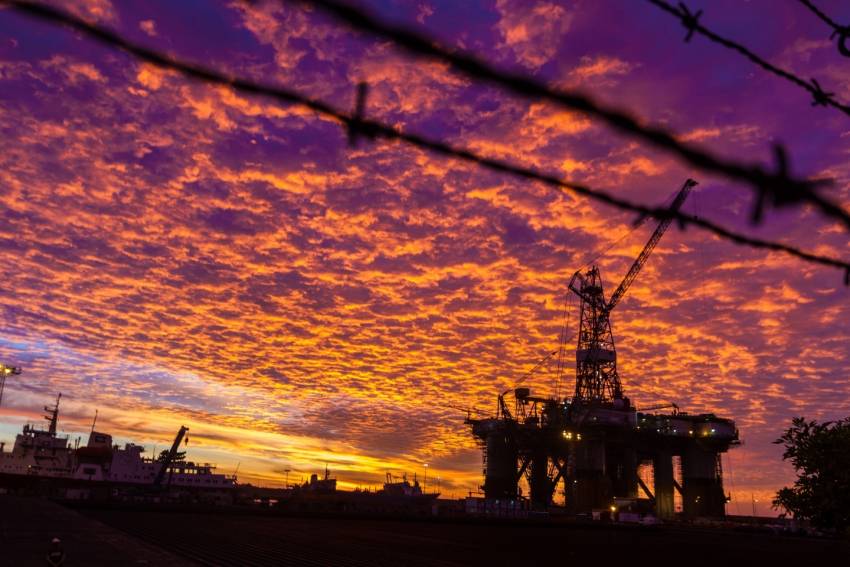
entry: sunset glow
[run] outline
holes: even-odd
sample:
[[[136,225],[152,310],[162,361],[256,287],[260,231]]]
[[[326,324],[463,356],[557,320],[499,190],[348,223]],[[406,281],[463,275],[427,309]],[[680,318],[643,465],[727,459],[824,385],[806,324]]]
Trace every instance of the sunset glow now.
[[[463,408],[494,411],[497,394],[514,386],[542,357],[558,347],[570,275],[597,256],[608,294],[613,291],[652,231],[652,221],[633,231],[634,216],[537,184],[392,142],[362,140],[352,148],[341,125],[305,109],[194,82],[67,31],[0,9],[0,248],[1,362],[23,367],[23,374],[8,379],[0,413],[0,441],[10,442],[23,423],[41,421],[41,407],[63,392],[60,427],[73,438],[87,433],[97,408],[99,429],[146,446],[164,448],[181,424],[190,428],[189,458],[218,463],[220,473],[239,469],[239,481],[274,486],[329,467],[342,488],[379,486],[387,471],[440,477],[443,494],[461,496],[481,485],[481,452],[467,428]],[[850,240],[843,228],[807,207],[768,212],[762,226],[750,225],[751,193],[743,186],[696,170],[578,113],[510,95],[289,2],[131,2],[87,0],[55,4],[154,48],[237,75],[280,84],[344,108],[353,108],[357,83],[369,83],[368,117],[645,203],[664,204],[689,176],[700,182],[682,210],[737,230],[847,260]],[[623,389],[639,408],[669,401],[690,412],[713,412],[736,420],[744,444],[722,457],[731,513],[769,513],[773,493],[794,477],[774,441],[795,415],[831,420],[847,415],[850,368],[850,292],[840,271],[729,243],[697,229],[679,230],[673,225],[612,317]],[[684,44],[682,26],[641,1],[372,1],[359,3],[383,19],[435,35],[443,45],[472,52],[507,70],[527,73],[554,86],[579,88],[718,154],[770,164],[772,143],[785,143],[795,175],[833,178],[828,196],[850,208],[850,121],[832,110],[812,106],[805,93],[700,37]],[[850,91],[850,69],[819,20],[773,1],[703,3],[707,19],[777,63],[844,95]],[[569,394],[573,381],[557,384],[555,363],[524,380],[537,395]],[[567,300],[571,333],[578,326],[576,300]]]

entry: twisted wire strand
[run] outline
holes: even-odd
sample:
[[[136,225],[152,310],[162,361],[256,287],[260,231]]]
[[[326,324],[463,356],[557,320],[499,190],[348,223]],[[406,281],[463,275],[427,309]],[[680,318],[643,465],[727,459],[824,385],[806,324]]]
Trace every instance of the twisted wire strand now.
[[[819,17],[823,21],[826,23],[836,31],[840,31],[846,28],[846,26],[842,26],[833,20],[825,13],[821,10],[809,0],[797,0],[802,4]]]
[[[479,155],[467,149],[458,147],[446,142],[403,131],[395,126],[364,118],[362,114],[366,88],[358,88],[357,111],[350,114],[325,102],[308,97],[290,89],[256,82],[252,80],[230,76],[222,72],[181,60],[132,42],[109,29],[88,22],[51,6],[16,0],[0,0],[0,4],[5,4],[18,11],[43,21],[66,25],[108,46],[121,49],[140,60],[181,73],[189,77],[211,84],[230,87],[246,94],[264,96],[281,102],[301,105],[335,120],[348,129],[350,137],[382,138],[401,141],[425,150],[479,165],[494,171],[511,174],[526,179],[541,182],[565,194],[570,192],[620,209],[638,214],[638,220],[648,216],[661,220],[671,218],[676,220],[681,230],[692,224],[733,243],[771,251],[783,252],[808,262],[843,269],[845,273],[845,284],[850,285],[850,263],[831,257],[810,253],[793,246],[748,236],[723,227],[711,221],[686,215],[662,206],[651,206],[632,202],[607,192],[564,180],[556,176],[504,161]]]
[[[702,11],[692,13],[685,4],[680,2],[677,8],[664,0],[645,0],[648,2],[679,19],[682,24],[688,31],[684,41],[689,42],[695,32],[714,42],[740,54],[761,68],[786,80],[808,91],[812,97],[812,106],[828,106],[836,109],[850,117],[850,106],[839,102],[834,99],[835,93],[825,91],[816,79],[806,80],[765,60],[741,44],[721,36],[702,25],[699,21]]]

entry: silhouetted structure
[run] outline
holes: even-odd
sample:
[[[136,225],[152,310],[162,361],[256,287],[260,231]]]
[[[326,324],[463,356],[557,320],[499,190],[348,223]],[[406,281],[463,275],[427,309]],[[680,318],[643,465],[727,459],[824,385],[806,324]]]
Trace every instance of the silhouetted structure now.
[[[616,352],[609,316],[637,276],[673,219],[669,218],[660,223],[624,279],[606,302],[598,266],[576,273],[568,286],[581,300],[576,357],[575,391],[571,398],[534,397],[528,388],[513,389],[513,405],[505,392],[498,397],[498,410],[494,417],[467,420],[484,451],[484,492],[487,499],[512,500],[520,497],[519,482],[525,476],[529,484],[532,508],[545,510],[551,503],[556,489],[562,481],[567,509],[575,513],[589,513],[595,510],[617,508],[617,501],[638,499],[642,494],[651,502],[657,516],[665,519],[674,515],[674,490],[681,494],[684,515],[724,517],[726,497],[723,490],[720,454],[737,443],[738,435],[733,421],[710,414],[691,415],[678,411],[678,405],[671,414],[638,413],[622,392],[616,364]],[[696,182],[688,179],[672,202],[670,212],[677,212]],[[652,464],[652,488],[637,474],[642,463]],[[567,334],[562,334],[562,355]]]

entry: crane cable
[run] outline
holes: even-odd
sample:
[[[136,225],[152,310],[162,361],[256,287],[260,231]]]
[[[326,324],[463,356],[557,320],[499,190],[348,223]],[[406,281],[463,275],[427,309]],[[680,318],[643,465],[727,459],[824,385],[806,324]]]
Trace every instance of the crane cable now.
[[[568,289],[565,294],[564,309],[564,325],[561,333],[559,346],[557,370],[556,381],[556,398],[560,399],[561,393],[561,387],[563,380],[565,363],[564,358],[567,341],[571,340],[574,336],[567,337],[570,324],[570,317],[572,310],[572,304],[575,298]]]

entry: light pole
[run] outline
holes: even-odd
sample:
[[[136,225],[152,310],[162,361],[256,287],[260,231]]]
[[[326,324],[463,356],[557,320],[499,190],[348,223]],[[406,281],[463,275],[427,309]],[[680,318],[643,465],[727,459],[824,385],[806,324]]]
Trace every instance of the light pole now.
[[[424,471],[423,490],[423,494],[428,492],[427,491],[427,477],[428,463],[424,463]]]
[[[5,385],[6,377],[10,375],[17,375],[21,374],[21,369],[18,367],[8,366],[4,364],[0,364],[0,404],[2,404],[3,393]]]
[[[288,475],[291,469],[287,468],[288,469],[284,469],[285,475],[285,488],[289,489],[288,479]]]

